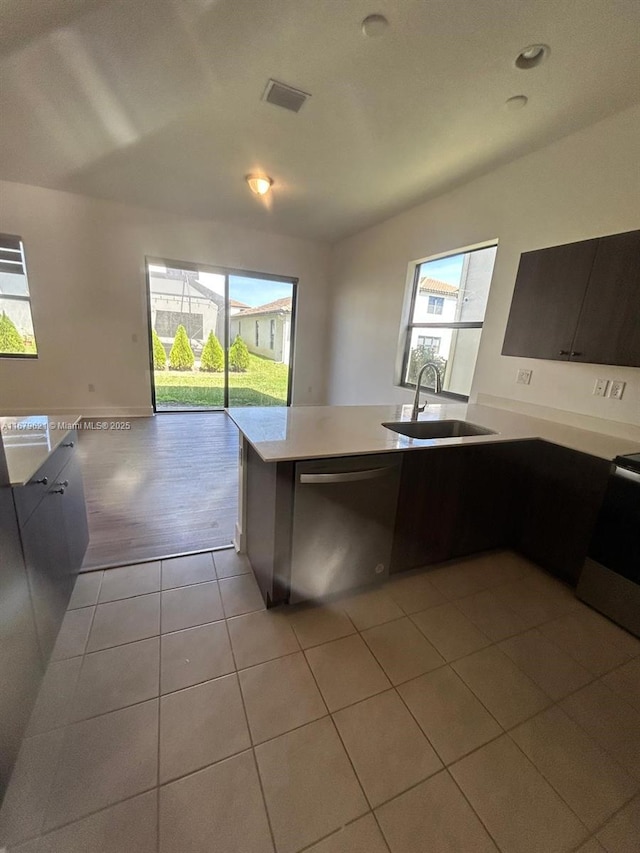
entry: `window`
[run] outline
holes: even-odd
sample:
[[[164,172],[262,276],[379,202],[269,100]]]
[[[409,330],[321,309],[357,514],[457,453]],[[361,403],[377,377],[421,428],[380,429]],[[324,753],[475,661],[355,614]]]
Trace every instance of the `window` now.
[[[270,349],[273,350],[275,349],[275,329],[276,323],[275,319],[270,319]]]
[[[415,387],[418,370],[426,361],[434,361],[440,370],[443,390],[452,395],[468,397],[471,389],[497,247],[493,245],[469,251],[459,251],[450,255],[416,263],[411,290],[408,296],[410,300],[409,320],[406,330],[402,367],[401,385]],[[431,374],[427,373],[425,378],[431,379]]]
[[[256,321],[255,326],[255,344],[257,348],[259,345],[259,321]]]
[[[37,352],[27,277],[23,243],[19,236],[0,234],[0,357],[37,357]]]
[[[200,313],[192,313],[176,311],[172,311],[157,309],[155,317],[155,329],[159,337],[174,338],[179,325],[183,325],[190,339],[203,340],[204,336],[203,330],[204,326],[203,321],[203,315]]]
[[[417,341],[418,347],[428,348],[432,350],[433,354],[438,354],[440,349],[441,339],[440,337],[433,337],[418,335]]]

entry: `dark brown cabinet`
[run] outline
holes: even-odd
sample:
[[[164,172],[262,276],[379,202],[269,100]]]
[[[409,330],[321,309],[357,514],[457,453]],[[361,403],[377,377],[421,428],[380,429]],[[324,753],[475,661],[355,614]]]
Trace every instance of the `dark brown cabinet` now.
[[[391,574],[445,560],[450,558],[459,501],[459,481],[461,473],[462,457],[458,448],[445,448],[437,451],[412,451],[404,454],[390,569]]]
[[[517,551],[562,579],[573,585],[577,582],[587,551],[595,521],[605,493],[610,469],[608,461],[542,441],[521,444],[522,450],[512,469],[514,489],[518,496],[517,509],[513,517],[513,545]]]
[[[391,566],[391,572],[398,572],[494,548],[506,547],[511,543],[513,506],[513,480],[511,468],[518,444],[505,443],[492,445],[408,452],[404,456]]]
[[[71,431],[26,485],[14,487],[13,494],[41,654],[45,665],[51,652],[88,544],[89,536],[81,467],[77,452],[77,435]]]
[[[28,581],[21,550],[19,534],[10,487],[2,482],[2,470],[0,470],[0,724],[0,801],[2,800],[27,722],[36,697],[44,669],[40,655]],[[2,465],[2,446],[0,441],[0,469]]]
[[[43,660],[47,661],[51,652],[88,544],[88,529],[82,477],[78,458],[74,454],[63,468],[49,483],[47,490],[25,525],[20,527],[25,563],[28,575],[39,642]]]
[[[524,253],[521,258],[502,350],[502,355],[640,367],[640,230]]]
[[[640,367],[640,230],[603,238],[599,241],[574,341],[574,349],[582,355],[574,357],[579,361]]]

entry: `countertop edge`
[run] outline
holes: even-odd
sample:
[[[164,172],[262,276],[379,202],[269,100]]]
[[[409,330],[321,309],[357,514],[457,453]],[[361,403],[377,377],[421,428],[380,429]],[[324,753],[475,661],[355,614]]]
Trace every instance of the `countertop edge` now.
[[[18,451],[25,448],[18,446],[13,447],[3,442],[9,477],[8,487],[17,488],[25,486],[35,475],[62,443],[69,433],[76,429],[81,421],[83,416],[40,416],[48,418],[48,434],[51,436],[55,435],[55,441],[50,440],[47,446],[33,451],[33,459],[27,464],[22,464],[16,461]],[[5,434],[4,428],[10,422],[19,422],[24,418],[2,417],[0,421],[0,426]]]
[[[526,441],[542,441],[610,462],[618,454],[640,452],[640,441],[587,430],[486,405],[452,404],[440,407],[432,406],[419,420],[441,420],[457,417],[497,431],[488,435],[432,439],[412,439],[390,433],[388,437],[372,434],[373,428],[382,427],[382,420],[409,420],[398,416],[398,406],[351,406],[317,407],[273,407],[289,413],[286,417],[294,421],[318,413],[318,418],[342,417],[344,421],[343,433],[339,424],[333,424],[334,436],[324,440],[325,447],[309,447],[309,439],[271,438],[259,434],[247,422],[253,415],[247,415],[247,410],[230,408],[225,411],[263,462],[269,463],[393,452],[403,452]],[[369,412],[371,417],[366,423],[367,432],[360,441],[352,425],[347,423],[350,413],[363,420]],[[264,417],[268,418],[273,409],[263,407]],[[503,430],[499,429],[501,420],[505,426]],[[251,412],[256,416],[255,407]]]

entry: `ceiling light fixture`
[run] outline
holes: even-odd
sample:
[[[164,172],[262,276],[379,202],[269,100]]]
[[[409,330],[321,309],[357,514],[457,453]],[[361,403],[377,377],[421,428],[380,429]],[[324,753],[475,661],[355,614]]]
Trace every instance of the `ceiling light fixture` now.
[[[515,60],[516,67],[523,70],[527,70],[538,66],[549,56],[549,46],[542,44],[533,44],[523,49],[518,55]]]
[[[251,190],[254,194],[262,196],[269,192],[273,183],[273,181],[269,176],[250,174],[244,177]]]
[[[367,37],[374,38],[383,35],[389,26],[389,22],[382,14],[373,14],[366,17],[362,22],[361,27],[363,35]]]

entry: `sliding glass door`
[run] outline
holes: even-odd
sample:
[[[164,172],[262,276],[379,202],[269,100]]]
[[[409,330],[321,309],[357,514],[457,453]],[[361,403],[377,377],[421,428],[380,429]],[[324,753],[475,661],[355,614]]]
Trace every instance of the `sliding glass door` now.
[[[295,311],[296,279],[148,258],[147,271],[151,361],[155,411],[161,412],[213,410],[228,406],[287,406],[290,400]]]

